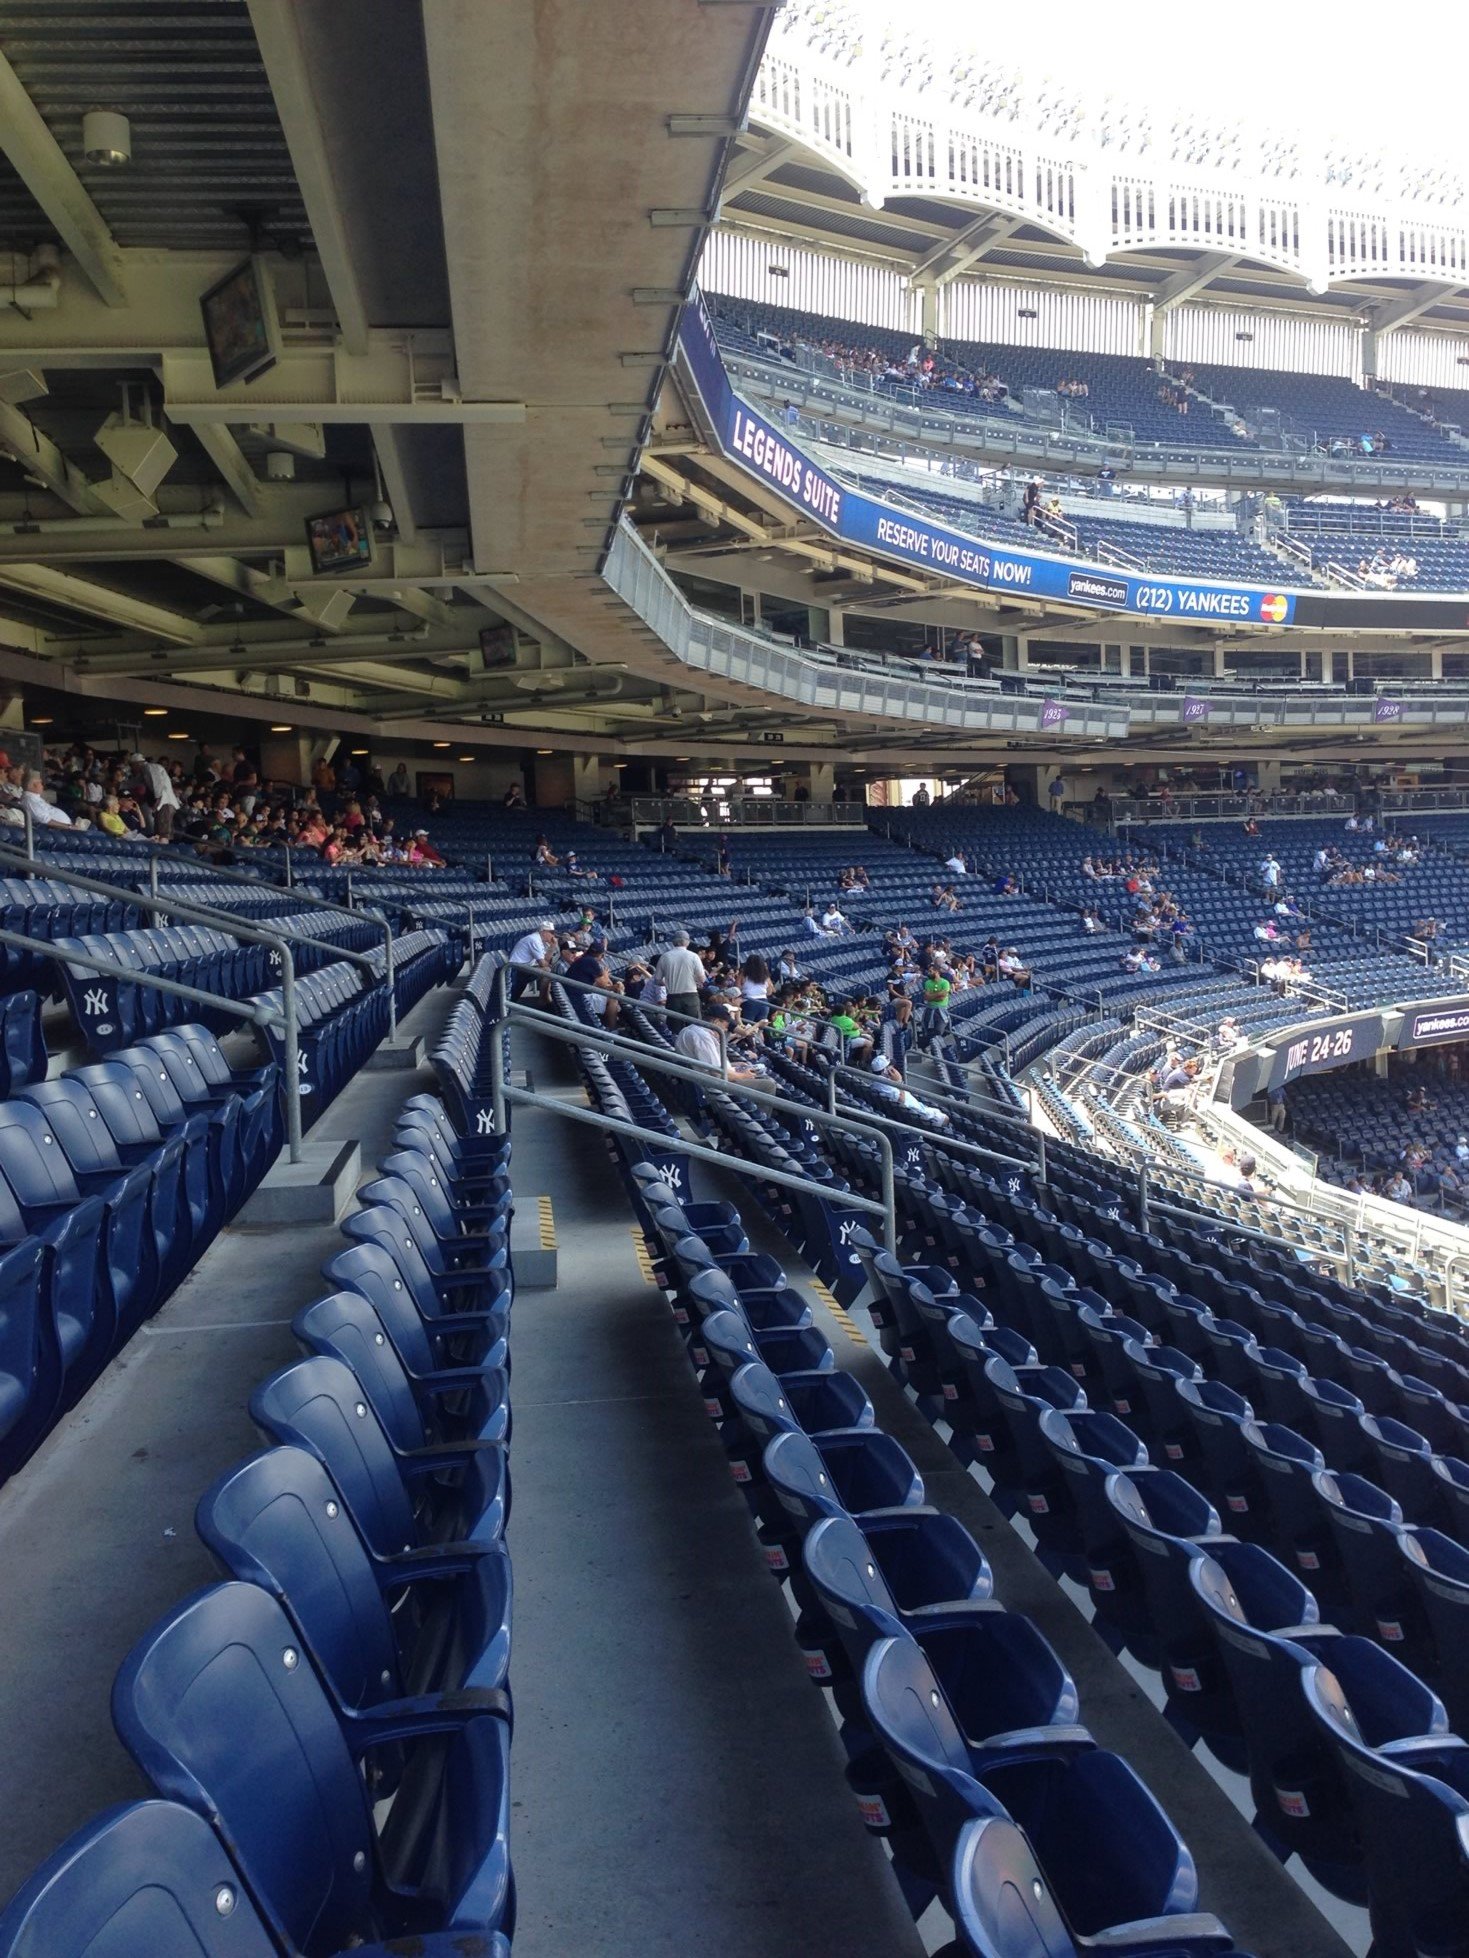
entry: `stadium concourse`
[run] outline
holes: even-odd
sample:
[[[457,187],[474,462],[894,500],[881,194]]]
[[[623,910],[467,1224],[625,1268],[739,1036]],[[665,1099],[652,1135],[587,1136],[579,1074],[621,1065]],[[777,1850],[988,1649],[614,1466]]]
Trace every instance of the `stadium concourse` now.
[[[1425,116],[1380,158],[1303,111],[1288,131],[1123,96],[1044,72],[1064,33],[1022,68],[881,0],[366,1],[314,0],[0,0],[0,1551],[8,1664],[0,1677],[0,1958],[923,1958],[1469,1958],[1469,390],[1469,181]]]

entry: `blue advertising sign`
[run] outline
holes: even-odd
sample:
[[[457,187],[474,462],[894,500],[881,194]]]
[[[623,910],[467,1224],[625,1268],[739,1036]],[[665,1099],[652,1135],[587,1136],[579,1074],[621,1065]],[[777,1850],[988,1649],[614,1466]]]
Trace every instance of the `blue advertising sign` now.
[[[1095,608],[1188,620],[1286,625],[1294,619],[1295,595],[1241,585],[1137,576],[1049,555],[994,545],[883,502],[837,481],[804,453],[796,443],[733,393],[703,302],[696,297],[684,308],[679,345],[723,455],[768,482],[781,496],[834,535],[888,558],[938,572],[947,578],[985,590],[1020,593]]]

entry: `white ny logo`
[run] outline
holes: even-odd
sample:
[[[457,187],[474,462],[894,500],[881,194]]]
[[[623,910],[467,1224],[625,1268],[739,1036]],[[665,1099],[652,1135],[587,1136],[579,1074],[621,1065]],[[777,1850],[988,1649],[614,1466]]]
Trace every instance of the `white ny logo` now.
[[[1013,1196],[1019,1196],[1021,1189],[1021,1181],[1019,1177],[1013,1175],[1007,1178],[1007,1192]]]
[[[303,1051],[298,1051],[297,1058],[298,1075],[304,1077],[308,1072],[308,1055]]]
[[[673,1163],[659,1165],[657,1171],[659,1179],[663,1181],[668,1188],[676,1191],[682,1188],[682,1173],[681,1166]]]
[[[838,1228],[839,1236],[839,1244],[844,1247],[850,1244],[856,1225],[850,1221],[846,1221],[839,1224]]]
[[[107,1000],[105,990],[99,987],[88,988],[84,996],[84,1010],[91,1015],[101,1015],[107,1011]]]
[[[491,1111],[482,1108],[476,1115],[476,1134],[481,1135],[488,1135],[493,1133],[493,1117]]]

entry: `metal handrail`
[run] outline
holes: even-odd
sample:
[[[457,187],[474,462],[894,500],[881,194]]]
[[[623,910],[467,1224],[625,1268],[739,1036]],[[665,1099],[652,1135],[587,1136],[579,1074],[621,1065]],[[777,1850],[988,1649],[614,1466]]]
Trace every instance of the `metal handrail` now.
[[[0,845],[0,866],[10,862],[26,875],[38,875],[160,915],[173,915],[220,929],[246,941],[265,944],[277,950],[282,962],[282,991],[290,997],[294,1011],[295,965],[289,939],[296,934],[285,934],[264,923],[242,920],[232,913],[182,899],[145,894],[129,886],[117,885],[57,866],[24,859]],[[385,976],[388,990],[390,1040],[396,1036],[396,1006],[391,934],[385,920],[380,920],[388,934]],[[370,976],[370,983],[377,984],[378,974],[366,954],[337,947],[330,948],[338,958],[363,968]],[[303,938],[300,942],[315,944],[320,942]],[[365,914],[343,913],[356,918]]]
[[[389,990],[389,1041],[396,1039],[397,1027],[394,945],[392,927],[384,912],[370,904],[359,909],[349,904],[344,905],[298,888],[288,876],[285,886],[275,884],[263,878],[210,863],[200,863],[197,867],[201,875],[274,893],[289,892],[294,902],[358,919],[365,918],[382,929],[384,941],[385,977]],[[150,865],[150,889],[153,896],[158,894],[158,855],[155,850]],[[339,955],[355,963],[366,963],[363,954],[343,952]],[[286,857],[289,873],[289,854],[287,850]]]
[[[0,943],[75,965],[104,976],[144,986],[241,1018],[261,1027],[281,1031],[285,1050],[284,1085],[287,1113],[287,1144],[291,1163],[301,1160],[301,1129],[298,1046],[298,1026],[294,993],[288,998],[283,985],[281,1009],[213,994],[158,974],[144,973],[80,949],[62,952],[55,941],[38,939],[6,929],[0,929]]]
[[[726,1054],[720,1048],[726,1071],[721,1077],[707,1067],[667,1059],[649,1046],[634,1044],[639,1068],[659,1072],[708,1091],[713,1083],[787,1107],[818,1124],[878,1143],[883,1191],[882,1206],[871,1206],[883,1214],[885,1246],[896,1253],[896,1226],[894,1156],[890,1139],[868,1124],[792,1101],[772,1085],[728,1082]],[[510,964],[496,968],[489,1019],[497,1027],[513,1019],[535,1026],[544,1034],[566,1045],[599,1049],[607,1044],[607,1035],[581,1026],[571,1027],[509,1001],[507,987]],[[491,1095],[496,1133],[504,1133],[504,1104],[507,1099],[526,1099],[526,1091],[507,1088],[504,1076],[504,1043],[498,1036],[491,1041]],[[797,1179],[794,1186],[828,1198],[849,1196],[807,1179]],[[724,1167],[742,1169],[741,1159],[709,1151],[709,1158]],[[761,1180],[781,1181],[785,1173],[758,1169]],[[562,1102],[552,1100],[544,1103],[566,1114],[573,1113]],[[634,1127],[631,1132],[646,1143],[648,1132]]]
[[[873,1122],[886,1123],[923,1136],[926,1140],[956,1153],[1034,1174],[1043,1186],[1047,1179],[1046,1137],[1044,1130],[1034,1129],[1037,1148],[1035,1160],[1013,1158],[967,1138],[927,1128],[898,1114],[891,1115],[879,1110],[868,1110],[867,1104],[859,1104]],[[862,1079],[860,1072],[844,1066],[830,1070],[828,1077],[828,1112],[835,1112],[836,1075],[840,1072]],[[934,1094],[933,1100],[950,1099]],[[955,1103],[960,1108],[968,1104]]]

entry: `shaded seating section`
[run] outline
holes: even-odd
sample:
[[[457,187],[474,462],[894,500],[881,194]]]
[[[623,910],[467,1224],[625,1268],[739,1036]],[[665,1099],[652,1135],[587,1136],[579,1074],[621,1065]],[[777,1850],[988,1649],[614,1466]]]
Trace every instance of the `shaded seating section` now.
[[[332,1290],[299,1312],[293,1325],[305,1356],[256,1388],[250,1410],[269,1444],[203,1493],[195,1521],[224,1578],[167,1613],[124,1661],[112,1690],[115,1728],[157,1796],[104,1815],[58,1850],[0,1915],[0,1950],[10,1958],[79,1958],[105,1950],[243,1958],[401,1952],[506,1958],[516,1913],[509,1849],[511,1570],[503,1533],[509,1513],[509,1138],[458,1133],[439,1098],[418,1095],[403,1106],[383,1175],[366,1187],[326,1271]]]
[[[791,1590],[795,1636],[812,1681],[830,1696],[847,1751],[847,1780],[869,1830],[884,1840],[915,1916],[937,1899],[959,1925],[1001,1902],[956,1873],[968,1822],[991,1818],[1012,1828],[1010,1859],[1039,1868],[1029,1906],[1047,1896],[1056,1937],[1101,1938],[1109,1950],[1187,1953],[1232,1949],[1220,1922],[1200,1912],[1193,1860],[1161,1810],[1123,1759],[1098,1747],[1084,1726],[1074,1683],[1035,1626],[996,1601],[988,1562],[967,1529],[926,1502],[923,1480],[902,1447],[880,1427],[861,1387],[842,1372],[807,1299],[772,1256],[752,1253],[737,1205],[693,1202],[684,1162],[670,1171],[652,1128],[645,1146],[618,1138],[616,1160],[737,1485],[743,1490],[770,1575]],[[765,1159],[742,1124],[761,1120],[750,1097],[712,1092],[705,1099],[748,1158]],[[958,1317],[958,1294],[946,1273],[876,1255],[895,1283],[933,1281]],[[610,1087],[600,1056],[579,1054],[589,1094],[604,1111],[631,1106]],[[755,1184],[768,1211],[802,1242],[801,1198]],[[821,1153],[788,1130],[787,1165],[811,1167]],[[767,1145],[775,1141],[770,1113],[761,1121]],[[976,1303],[981,1323],[1005,1338]],[[641,1080],[638,1098],[659,1099]]]
[[[62,1412],[74,1405],[134,1332],[160,1306],[257,1184],[282,1144],[283,1125],[278,1071],[273,1063],[252,1073],[235,1074],[206,1028],[187,1025],[144,1041],[103,1065],[80,1068],[54,1081],[36,1081],[0,1104],[0,1479],[16,1472]]]
[[[1211,401],[1232,407],[1261,434],[1262,446],[1311,450],[1337,442],[1356,455],[1373,454],[1378,434],[1387,436],[1386,458],[1462,466],[1463,453],[1443,435],[1383,393],[1364,389],[1343,377],[1203,364],[1193,366],[1193,388]]]

